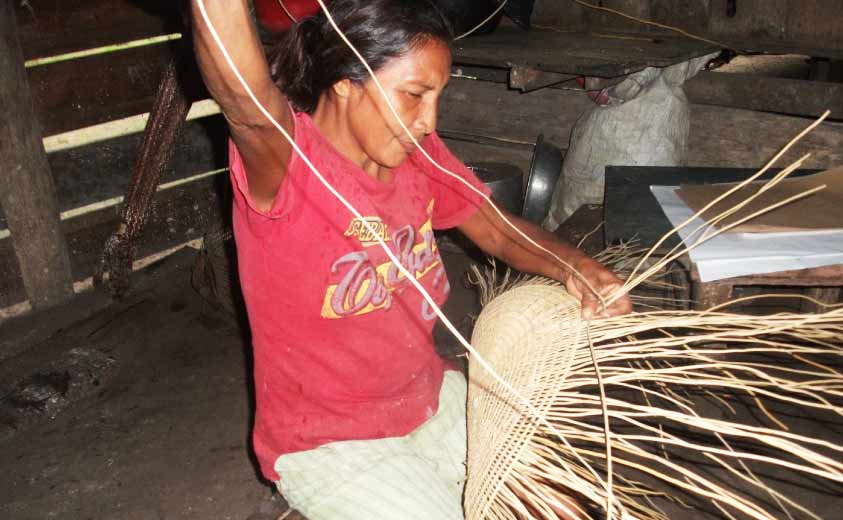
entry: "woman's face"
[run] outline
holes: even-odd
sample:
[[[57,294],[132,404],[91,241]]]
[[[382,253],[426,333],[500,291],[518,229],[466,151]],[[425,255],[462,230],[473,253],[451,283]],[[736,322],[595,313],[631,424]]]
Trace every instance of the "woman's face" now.
[[[435,130],[437,121],[437,107],[439,98],[450,77],[451,55],[447,46],[439,40],[431,39],[415,48],[403,56],[390,60],[375,74],[403,122],[416,140],[420,141]],[[378,167],[390,169],[399,166],[416,147],[396,119],[374,82],[370,79],[361,85],[350,85],[347,114],[352,140],[359,148],[354,155],[362,159],[362,167],[370,172]]]

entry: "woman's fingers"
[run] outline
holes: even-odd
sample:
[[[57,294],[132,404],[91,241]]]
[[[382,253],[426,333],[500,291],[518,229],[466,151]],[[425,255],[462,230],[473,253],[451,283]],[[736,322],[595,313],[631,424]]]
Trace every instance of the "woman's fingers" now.
[[[565,284],[569,293],[580,300],[582,318],[588,320],[596,316],[607,317],[628,314],[632,309],[629,297],[625,294],[613,301],[611,305],[605,306],[604,302],[613,297],[622,290],[623,284],[619,278],[600,264],[592,259],[585,257],[577,266],[579,270],[568,278]]]
[[[576,290],[569,290],[571,294],[579,298],[581,302],[582,314],[582,319],[590,319],[596,316],[606,317],[615,316],[626,314],[631,311],[631,303],[627,295],[623,295],[606,308],[603,303],[622,289],[622,284],[618,283],[613,275],[612,280],[607,282],[604,278],[596,277],[589,281],[591,289],[582,282],[572,284]],[[599,291],[599,297],[592,289]]]
[[[600,311],[601,303],[597,296],[593,291],[587,289],[582,292],[581,303],[581,315],[584,320],[588,320],[595,316]]]

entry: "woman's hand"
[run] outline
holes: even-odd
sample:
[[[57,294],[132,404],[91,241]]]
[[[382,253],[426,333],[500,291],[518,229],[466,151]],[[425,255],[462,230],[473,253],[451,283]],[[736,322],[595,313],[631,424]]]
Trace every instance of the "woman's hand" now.
[[[583,318],[588,319],[595,316],[616,316],[631,312],[631,303],[627,295],[623,295],[604,308],[603,302],[615,294],[622,286],[621,280],[603,266],[574,247],[560,241],[558,237],[521,218],[506,213],[508,220],[531,239],[566,262],[568,266],[560,265],[558,261],[530,244],[501,219],[487,203],[479,211],[460,226],[460,230],[485,252],[502,260],[517,270],[555,279],[565,284],[567,291],[581,300]],[[572,268],[580,275],[573,274]]]
[[[623,315],[629,313],[632,308],[630,298],[625,294],[617,299],[607,306],[604,306],[604,302],[617,293],[623,285],[620,279],[598,262],[579,252],[578,257],[570,263],[577,273],[567,270],[563,272],[560,281],[564,283],[566,288],[570,294],[580,299],[583,319],[590,319],[595,316],[609,317]]]

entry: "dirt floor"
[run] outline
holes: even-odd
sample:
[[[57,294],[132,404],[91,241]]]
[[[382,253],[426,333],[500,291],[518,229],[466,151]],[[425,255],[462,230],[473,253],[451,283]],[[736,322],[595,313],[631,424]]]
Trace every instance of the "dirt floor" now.
[[[73,305],[0,324],[0,467],[0,518],[17,520],[54,519],[245,519],[270,497],[271,489],[258,475],[249,444],[252,405],[248,339],[237,319],[201,298],[189,282],[196,251],[185,250],[142,272],[133,281],[133,294],[114,304],[98,293],[81,296]],[[474,292],[464,284],[463,274],[471,259],[452,247],[442,246],[453,292],[445,311],[464,332],[470,326],[466,316],[477,311]],[[813,483],[805,501],[826,518],[832,519],[843,505],[841,489]],[[701,511],[684,509],[670,518],[703,518]],[[455,353],[454,342],[442,334],[436,334],[444,351]],[[843,426],[826,424],[836,438],[843,439]],[[566,238],[575,241],[584,233],[572,232]],[[800,410],[791,410],[790,415],[801,416]],[[590,231],[590,223],[579,227]]]
[[[0,364],[0,395],[6,396],[0,415],[0,518],[17,520],[66,519],[244,519],[270,497],[271,488],[259,477],[250,448],[251,392],[247,338],[231,315],[206,303],[190,285],[190,271],[195,253],[184,251],[134,282],[136,290],[122,301],[108,306],[96,297],[28,319],[26,323],[2,324],[3,345],[11,349],[13,335],[31,346]],[[473,304],[473,293],[463,288],[458,269],[450,269],[455,292],[448,309],[469,309]],[[463,255],[445,254],[450,265],[466,262]],[[81,363],[78,359],[98,359],[99,363]],[[17,401],[10,403],[8,397],[16,391]]]
[[[245,518],[269,491],[258,479],[248,449],[250,410],[245,343],[235,321],[204,303],[189,285],[189,259],[184,254],[168,262],[183,262],[146,281],[144,289],[58,332],[36,347],[55,352],[77,348],[96,350],[114,361],[95,391],[73,402],[54,416],[33,422],[0,443],[0,464],[7,470],[0,474],[0,518],[16,519],[72,518],[77,519],[114,518],[134,519]]]

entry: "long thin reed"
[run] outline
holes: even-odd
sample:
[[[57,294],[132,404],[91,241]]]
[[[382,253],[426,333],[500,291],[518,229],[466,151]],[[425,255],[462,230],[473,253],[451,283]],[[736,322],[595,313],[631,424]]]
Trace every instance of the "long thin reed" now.
[[[835,366],[843,366],[843,307],[833,307],[825,313],[754,316],[722,312],[658,311],[588,322],[579,321],[577,300],[547,280],[521,279],[502,291],[486,287],[487,303],[476,324],[472,342],[479,353],[543,414],[545,420],[539,422],[469,362],[469,450],[466,512],[469,519],[559,518],[558,512],[544,513],[534,505],[548,497],[567,495],[595,509],[604,509],[608,497],[604,482],[578,466],[580,457],[606,472],[604,413],[610,417],[612,460],[616,467],[613,506],[620,518],[667,519],[661,508],[670,500],[678,504],[692,496],[706,500],[726,517],[768,519],[783,517],[819,518],[771,482],[771,470],[821,479],[843,491],[843,447],[837,438],[822,439],[789,430],[775,412],[784,406],[832,416],[843,425],[843,377]],[[588,339],[599,359],[606,404],[603,408]],[[544,429],[546,421],[569,440],[569,447],[560,444]],[[742,407],[760,411],[764,424],[746,416]],[[693,464],[682,457],[695,456]]]

